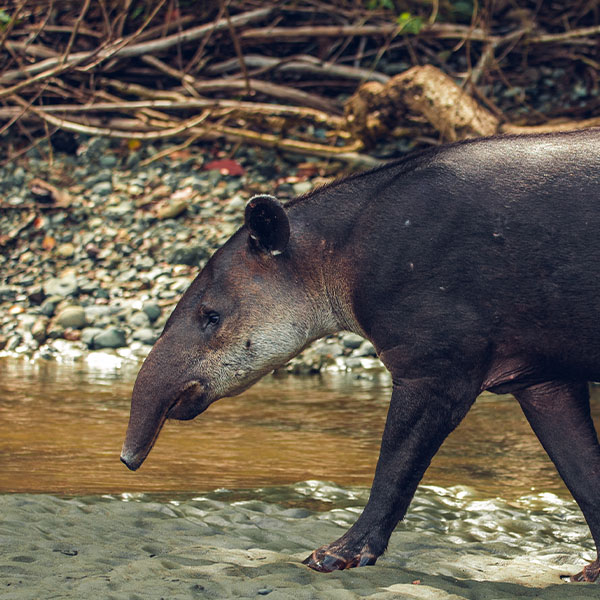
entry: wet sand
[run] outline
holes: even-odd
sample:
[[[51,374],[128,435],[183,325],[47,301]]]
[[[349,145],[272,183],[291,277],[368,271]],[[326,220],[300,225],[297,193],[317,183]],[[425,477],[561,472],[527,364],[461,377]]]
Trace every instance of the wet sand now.
[[[339,537],[359,513],[367,491],[344,489],[318,482],[307,482],[284,489],[247,492],[245,500],[224,492],[178,501],[157,500],[146,496],[110,496],[63,499],[47,495],[0,495],[0,595],[4,600],[37,598],[158,599],[202,598],[337,599],[368,598],[374,600],[397,598],[440,600],[526,598],[562,599],[597,598],[598,585],[562,583],[559,575],[577,571],[593,551],[588,531],[573,503],[548,494],[522,499],[517,505],[498,500],[481,501],[464,489],[426,488],[419,492],[407,519],[394,533],[388,551],[376,566],[328,574],[315,573],[300,563],[315,547]],[[338,508],[321,510],[328,499]],[[280,503],[269,501],[276,495]]]

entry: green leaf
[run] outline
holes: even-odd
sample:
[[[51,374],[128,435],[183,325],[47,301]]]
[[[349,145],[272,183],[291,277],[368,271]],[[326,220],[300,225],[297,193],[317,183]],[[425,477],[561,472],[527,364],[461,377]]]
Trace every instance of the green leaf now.
[[[3,9],[0,9],[0,24],[2,25],[6,25],[10,23],[11,19],[10,15]]]
[[[424,25],[424,21],[422,17],[418,16],[413,16],[408,12],[403,12],[397,17],[397,22],[400,26],[400,32],[404,34],[418,34],[421,30]]]

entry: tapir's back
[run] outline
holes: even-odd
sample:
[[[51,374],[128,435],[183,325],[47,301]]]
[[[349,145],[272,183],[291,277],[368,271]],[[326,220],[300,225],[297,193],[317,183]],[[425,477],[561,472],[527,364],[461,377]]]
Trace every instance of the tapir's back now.
[[[400,326],[398,341],[409,331],[402,331],[402,324],[414,330],[425,326],[423,319],[442,311],[448,316],[462,310],[473,312],[490,327],[482,334],[514,339],[532,352],[553,357],[567,355],[586,372],[594,370],[600,378],[600,129],[540,136],[509,136],[458,143],[418,155],[393,166],[362,175],[321,192],[321,210],[335,214],[330,227],[337,231],[344,254],[352,263],[355,310],[366,332],[390,336],[390,319]],[[342,210],[336,200],[340,198],[347,200]],[[573,347],[565,354],[565,344]],[[445,327],[451,317],[445,316]]]

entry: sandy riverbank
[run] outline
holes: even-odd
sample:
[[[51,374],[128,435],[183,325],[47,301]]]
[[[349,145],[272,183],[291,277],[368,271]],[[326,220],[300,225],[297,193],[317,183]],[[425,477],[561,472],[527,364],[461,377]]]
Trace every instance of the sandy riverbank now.
[[[376,566],[325,575],[308,570],[300,562],[312,549],[341,535],[360,509],[351,507],[318,512],[299,506],[287,508],[260,500],[222,501],[215,494],[183,501],[157,501],[144,496],[61,499],[46,495],[0,495],[2,518],[0,529],[0,596],[6,600],[39,598],[158,599],[210,598],[335,599],[365,598],[383,600],[394,598],[449,600],[529,598],[560,599],[597,598],[597,585],[562,583],[559,575],[577,570],[590,546],[580,547],[586,529],[569,503],[552,506],[553,499],[536,499],[528,509],[493,501],[484,503],[433,489],[421,492],[411,511],[412,515],[393,535],[389,550]],[[515,532],[507,531],[504,523],[515,523]],[[495,522],[486,533],[491,518]]]

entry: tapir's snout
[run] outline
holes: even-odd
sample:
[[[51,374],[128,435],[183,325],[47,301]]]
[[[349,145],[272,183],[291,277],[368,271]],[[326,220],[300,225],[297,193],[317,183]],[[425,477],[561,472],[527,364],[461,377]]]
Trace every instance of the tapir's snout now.
[[[186,420],[193,419],[207,408],[209,404],[202,384],[198,381],[193,381],[186,383],[171,401],[169,398],[144,395],[143,375],[141,371],[133,391],[130,419],[120,459],[130,470],[137,470],[142,464],[152,448],[164,424],[167,419]]]

